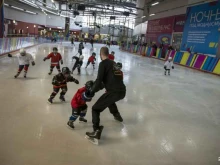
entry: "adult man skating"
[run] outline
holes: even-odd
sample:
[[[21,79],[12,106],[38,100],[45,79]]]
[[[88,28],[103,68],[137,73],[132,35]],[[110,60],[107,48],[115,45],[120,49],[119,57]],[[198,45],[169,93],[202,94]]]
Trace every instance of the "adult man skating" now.
[[[107,47],[102,47],[100,51],[100,56],[102,60],[99,65],[98,73],[97,78],[92,89],[92,92],[98,92],[102,86],[102,82],[107,92],[103,94],[93,106],[92,109],[92,119],[94,132],[86,132],[86,137],[96,144],[97,144],[98,140],[101,136],[101,133],[104,127],[99,125],[100,123],[100,113],[106,109],[108,107],[110,111],[113,115],[115,119],[121,122],[123,121],[123,120],[120,114],[116,105],[116,102],[124,98],[126,94],[126,88],[123,82],[123,74],[120,69],[114,61],[108,59],[109,51]]]

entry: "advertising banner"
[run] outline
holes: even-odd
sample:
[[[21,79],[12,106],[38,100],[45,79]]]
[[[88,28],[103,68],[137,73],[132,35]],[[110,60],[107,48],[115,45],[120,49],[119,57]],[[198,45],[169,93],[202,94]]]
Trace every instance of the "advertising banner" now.
[[[0,0],[0,38],[2,38],[4,34],[4,0]]]
[[[185,21],[186,19],[186,15],[184,14],[185,15],[181,15],[175,16],[175,20],[173,32],[183,32],[184,28]]]
[[[181,48],[184,51],[189,50],[193,52],[197,52],[199,53],[216,55],[218,46],[219,33],[218,30],[220,26],[220,1],[215,1],[217,2],[208,3],[200,5],[187,8],[186,22],[185,23],[183,36]]]
[[[175,17],[173,16],[171,17],[164,18],[153,20],[148,21],[148,25],[147,29],[146,40],[149,41],[154,42],[159,45],[159,44],[163,43],[163,44],[167,45],[171,43],[171,39],[172,35],[174,21]]]

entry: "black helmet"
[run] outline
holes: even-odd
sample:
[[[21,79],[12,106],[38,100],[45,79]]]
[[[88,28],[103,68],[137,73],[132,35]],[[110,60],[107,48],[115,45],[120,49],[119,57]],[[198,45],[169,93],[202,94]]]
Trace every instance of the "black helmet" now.
[[[113,51],[110,53],[114,55],[116,53]]]
[[[65,74],[70,74],[70,69],[67,67],[63,67],[62,69],[62,73]]]
[[[122,68],[122,63],[118,62],[114,65],[114,68],[117,70],[121,70]]]
[[[85,85],[86,89],[87,90],[91,90],[92,86],[93,88],[94,82],[93,80],[89,80],[91,81],[87,81]]]
[[[96,56],[96,53],[94,52],[93,51],[92,55]]]
[[[53,47],[53,51],[58,51],[57,47]]]

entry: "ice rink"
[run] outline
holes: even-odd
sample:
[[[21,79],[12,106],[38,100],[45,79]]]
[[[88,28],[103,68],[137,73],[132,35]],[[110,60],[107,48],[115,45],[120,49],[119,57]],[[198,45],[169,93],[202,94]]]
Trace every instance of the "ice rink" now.
[[[64,66],[72,68],[73,64],[71,57],[77,53],[78,42],[74,48],[68,43],[61,44],[43,44],[26,50],[35,57],[36,66],[30,66],[27,76],[27,80],[23,78],[23,71],[19,78],[14,79],[18,66],[17,57],[11,58],[4,56],[0,58],[0,101],[1,105],[0,112],[0,165],[220,165],[220,153],[220,77],[175,65],[175,69],[171,71],[171,76],[164,76],[163,61],[143,57],[120,51],[117,46],[110,47],[110,51],[115,50],[116,61],[123,62],[124,81],[127,87],[127,93],[126,98],[117,104],[124,121],[123,123],[116,122],[108,109],[101,113],[101,124],[105,126],[99,146],[94,145],[84,138],[86,131],[92,131],[91,114],[91,108],[100,95],[106,91],[103,90],[96,94],[92,101],[88,105],[89,107],[87,115],[88,123],[86,124],[75,122],[75,130],[71,130],[66,124],[71,114],[71,109],[70,102],[77,89],[83,86],[87,80],[96,80],[98,64],[100,62],[99,51],[103,44],[94,44],[94,50],[97,54],[96,70],[93,70],[91,65],[85,70],[85,66],[88,58],[91,54],[90,50],[91,46],[87,43],[83,51],[84,59],[84,63],[82,69],[82,73],[79,77],[76,70],[73,76],[79,80],[81,84],[68,83],[68,91],[65,97],[67,103],[61,103],[58,94],[53,105],[46,103],[52,91],[51,79],[58,72],[55,68],[52,76],[48,75],[50,63],[49,59],[43,63],[43,58],[50,52],[54,46],[57,46],[64,59]]]

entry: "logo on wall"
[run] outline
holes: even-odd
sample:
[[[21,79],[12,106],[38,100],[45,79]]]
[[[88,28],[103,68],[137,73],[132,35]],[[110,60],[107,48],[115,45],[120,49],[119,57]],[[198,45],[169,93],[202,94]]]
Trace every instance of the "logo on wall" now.
[[[159,43],[167,45],[170,44],[171,36],[172,35],[165,34],[167,35],[162,35],[158,37],[158,41]]]

